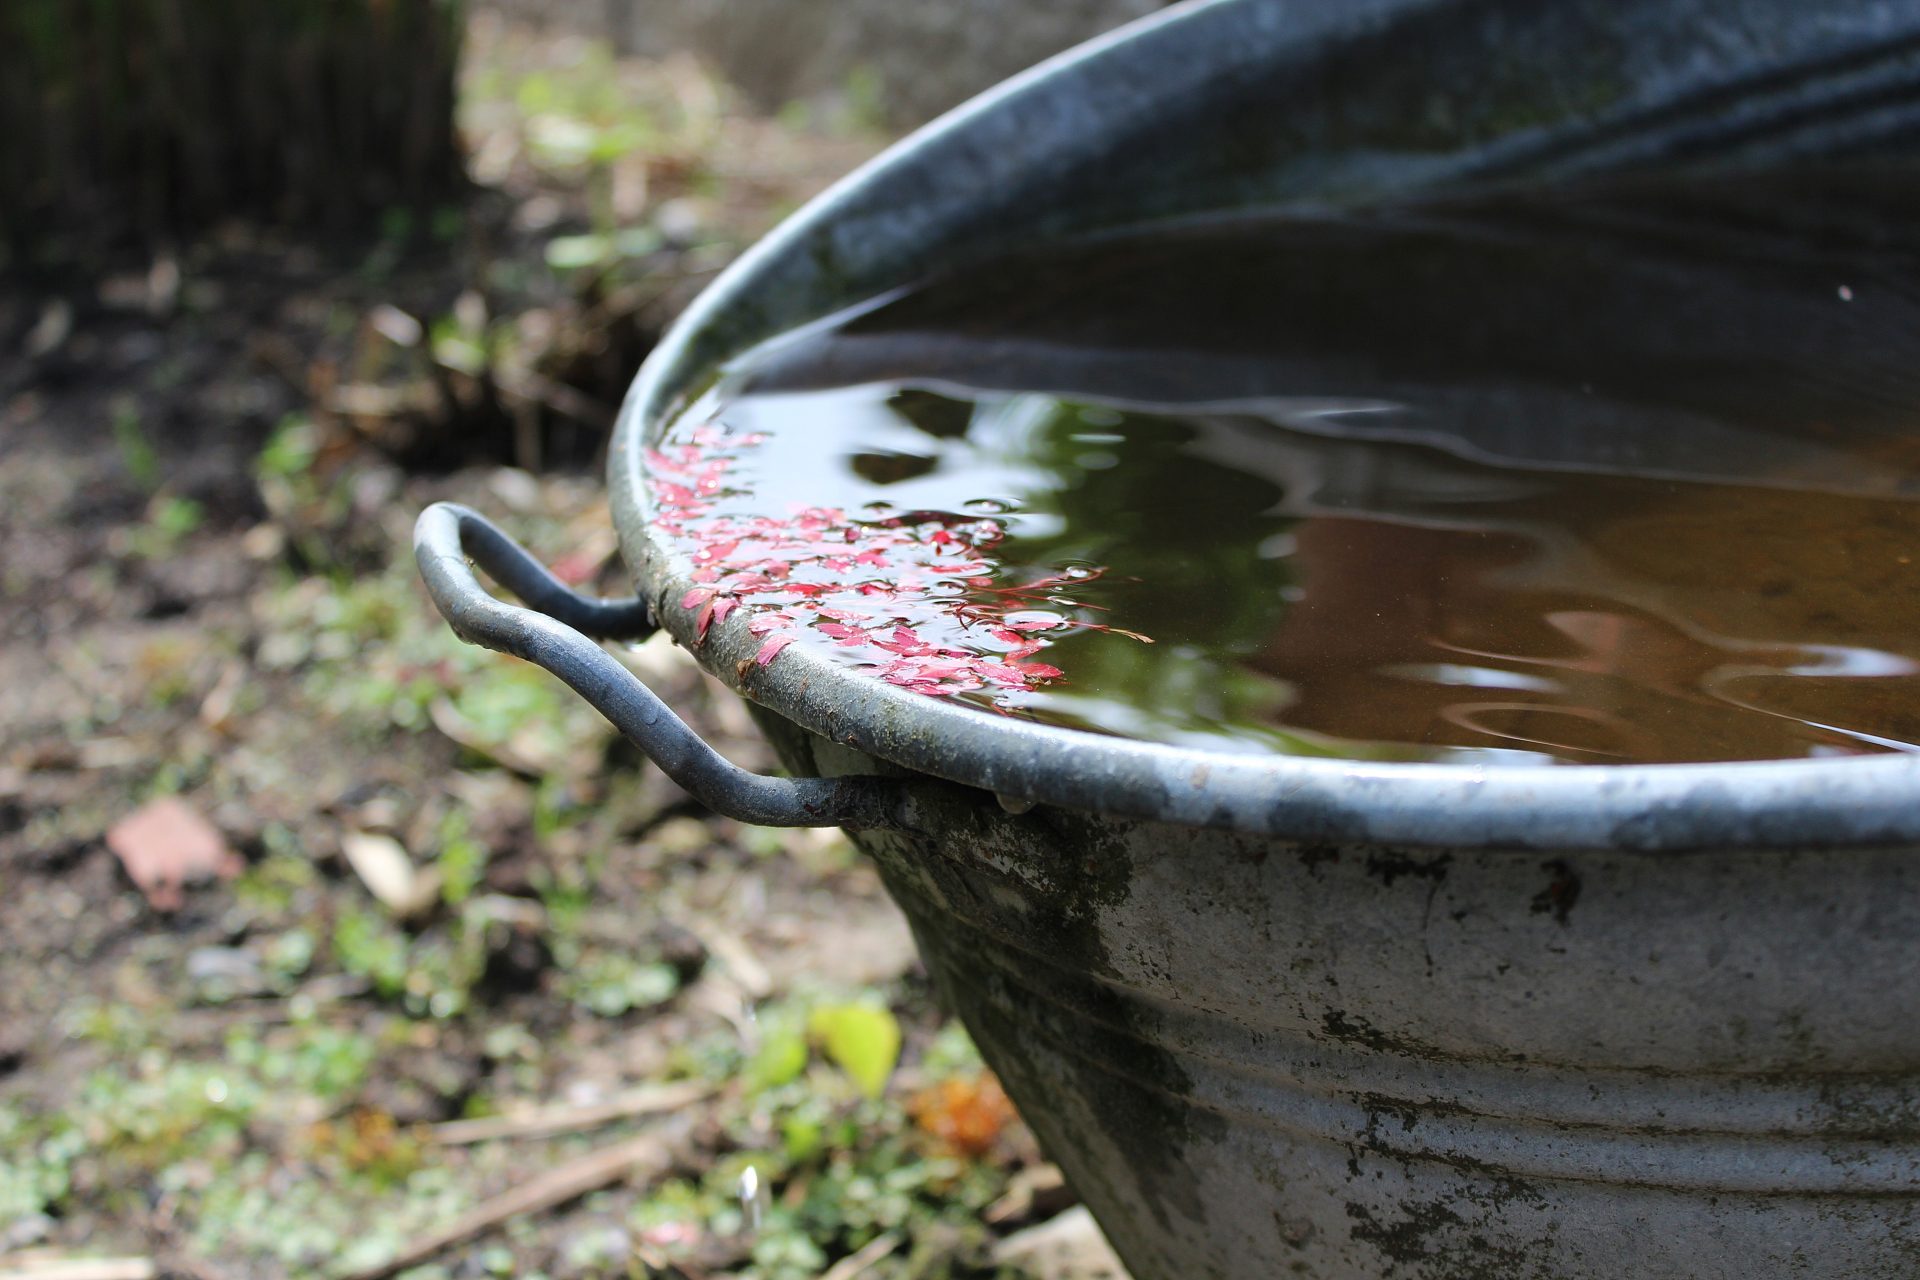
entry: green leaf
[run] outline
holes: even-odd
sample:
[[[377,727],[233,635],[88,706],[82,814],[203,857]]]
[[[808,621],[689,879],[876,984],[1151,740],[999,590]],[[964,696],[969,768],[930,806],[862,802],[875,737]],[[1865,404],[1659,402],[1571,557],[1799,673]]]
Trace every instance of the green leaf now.
[[[790,1115],[781,1123],[783,1147],[790,1161],[798,1165],[810,1159],[822,1148],[825,1135],[824,1126],[816,1119],[798,1115]]]
[[[822,1045],[827,1057],[844,1071],[870,1097],[879,1097],[898,1059],[901,1045],[901,1033],[895,1017],[886,1008],[865,1004],[846,1004],[815,1009],[809,1019],[809,1031]]]
[[[769,1032],[748,1064],[745,1073],[748,1088],[754,1092],[780,1086],[797,1078],[807,1065],[809,1053],[805,1038],[795,1030]]]
[[[548,265],[557,270],[567,270],[599,265],[612,256],[613,246],[610,237],[600,234],[580,234],[555,237],[546,244],[545,255]]]
[[[568,984],[572,1000],[590,1012],[603,1017],[618,1017],[632,1010],[648,1008],[664,1002],[677,993],[679,986],[677,971],[663,963],[637,963],[623,956],[596,953],[582,962]]]
[[[594,233],[558,236],[547,242],[544,255],[549,266],[556,270],[572,270],[606,265],[617,260],[644,257],[659,250],[664,242],[661,233],[653,226],[639,226],[626,229],[614,234]]]

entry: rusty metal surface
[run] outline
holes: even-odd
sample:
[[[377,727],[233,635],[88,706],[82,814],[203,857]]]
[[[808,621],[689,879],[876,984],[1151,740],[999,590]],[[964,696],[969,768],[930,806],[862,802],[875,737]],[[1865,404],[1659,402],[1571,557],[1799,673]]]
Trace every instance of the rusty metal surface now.
[[[1015,816],[983,795],[923,809],[924,832],[856,833],[910,919],[929,970],[1140,1280],[1299,1275],[1334,1280],[1883,1278],[1920,1274],[1920,996],[1907,978],[1920,921],[1920,858],[1913,849],[1705,850],[1680,857],[1624,851],[1523,852],[1505,848],[1411,849],[1375,842],[1287,840],[1041,808]],[[760,712],[787,765],[800,772],[869,772],[877,763]]]

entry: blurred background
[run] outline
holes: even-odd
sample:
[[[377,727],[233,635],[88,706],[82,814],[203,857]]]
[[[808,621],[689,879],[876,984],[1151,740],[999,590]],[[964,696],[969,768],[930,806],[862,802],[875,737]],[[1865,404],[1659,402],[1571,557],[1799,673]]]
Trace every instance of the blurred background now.
[[[618,400],[661,328],[741,247],[907,128],[1041,57],[1156,6],[1152,1],[644,0],[5,0],[0,23],[0,1277],[87,1280],[303,1276],[1052,1277],[1118,1273],[959,1028],[935,1005],[900,917],[837,833],[748,830],[704,813],[544,673],[457,643],[417,588],[406,540],[420,507],[450,497],[495,514],[572,583],[623,591],[599,470]],[[771,768],[741,709],[663,639],[626,656],[737,762]]]

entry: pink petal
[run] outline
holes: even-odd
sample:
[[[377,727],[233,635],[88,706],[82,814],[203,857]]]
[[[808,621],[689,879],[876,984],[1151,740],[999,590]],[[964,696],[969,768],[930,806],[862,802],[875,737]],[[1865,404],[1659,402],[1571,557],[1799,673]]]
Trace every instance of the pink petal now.
[[[769,637],[760,648],[754,660],[756,664],[762,667],[769,665],[776,656],[797,638],[791,634],[781,634]]]

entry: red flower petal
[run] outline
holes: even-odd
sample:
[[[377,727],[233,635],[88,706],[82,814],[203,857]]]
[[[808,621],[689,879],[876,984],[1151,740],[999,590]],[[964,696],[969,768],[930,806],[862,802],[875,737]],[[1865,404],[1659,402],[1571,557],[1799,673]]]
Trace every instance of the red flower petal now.
[[[780,652],[795,641],[797,637],[789,633],[769,637],[760,648],[754,660],[756,664],[762,667],[768,666]]]

